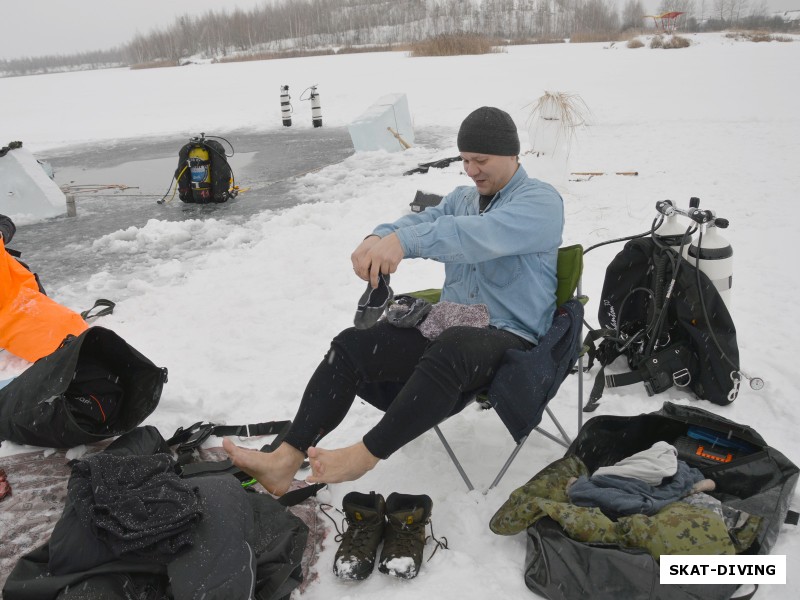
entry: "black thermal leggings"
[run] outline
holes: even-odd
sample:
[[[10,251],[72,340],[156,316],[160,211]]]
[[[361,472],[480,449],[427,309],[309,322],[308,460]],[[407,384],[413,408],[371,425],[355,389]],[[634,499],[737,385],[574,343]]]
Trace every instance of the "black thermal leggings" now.
[[[304,452],[340,424],[350,408],[362,383],[396,382],[400,393],[385,400],[364,398],[386,413],[363,438],[365,446],[376,457],[384,459],[409,442],[463,408],[468,401],[470,392],[484,388],[490,383],[507,349],[530,349],[532,344],[512,333],[494,328],[450,327],[434,340],[427,340],[416,328],[399,328],[382,321],[367,330],[346,329],[333,339],[330,349],[312,376],[306,388],[297,413],[285,441]]]

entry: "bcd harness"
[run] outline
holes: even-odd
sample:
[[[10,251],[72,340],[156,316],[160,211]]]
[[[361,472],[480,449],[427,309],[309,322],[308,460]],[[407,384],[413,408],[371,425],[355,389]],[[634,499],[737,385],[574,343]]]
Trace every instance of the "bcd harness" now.
[[[199,137],[193,137],[179,151],[179,161],[173,177],[175,188],[167,200],[172,184],[165,195],[156,203],[162,204],[172,201],[176,192],[182,202],[202,204],[213,203],[222,203],[237,196],[240,190],[235,183],[233,172],[227,159],[234,155],[233,146],[224,138],[217,136],[206,136],[202,132]],[[224,147],[217,139],[225,141],[231,149],[231,153],[227,154]]]
[[[601,365],[584,411],[590,412],[596,409],[605,387],[617,387],[643,382],[649,396],[674,386],[690,390],[700,398],[722,405],[728,404],[736,398],[741,378],[735,329],[731,316],[715,285],[704,272],[682,257],[683,248],[693,232],[691,228],[671,240],[654,234],[658,226],[655,221],[649,234],[633,235],[607,268],[598,313],[600,328],[591,329],[584,342],[589,358],[587,370],[596,359]],[[605,376],[605,367],[624,354],[631,372]]]

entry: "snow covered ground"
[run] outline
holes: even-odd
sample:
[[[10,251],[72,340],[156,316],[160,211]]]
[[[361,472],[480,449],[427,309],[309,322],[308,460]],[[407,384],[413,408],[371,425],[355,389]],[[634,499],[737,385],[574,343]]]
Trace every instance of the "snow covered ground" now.
[[[113,330],[171,374],[159,407],[147,421],[166,435],[199,419],[232,423],[291,418],[306,382],[334,334],[350,324],[364,284],[353,276],[348,255],[373,226],[405,215],[416,190],[444,193],[468,180],[458,164],[423,175],[401,176],[419,163],[456,155],[455,136],[461,120],[478,105],[496,105],[512,113],[527,151],[526,126],[531,104],[546,90],[577,93],[593,112],[592,126],[579,131],[569,159],[569,172],[606,172],[593,178],[566,176],[545,159],[524,153],[521,160],[530,175],[554,182],[564,197],[566,213],[564,244],[591,244],[648,229],[656,200],[671,199],[684,208],[692,195],[732,224],[724,233],[734,247],[733,310],[744,371],[767,382],[758,393],[743,385],[738,400],[725,409],[672,390],[650,399],[638,385],[606,393],[596,414],[631,415],[658,409],[664,400],[699,406],[753,427],[797,464],[800,460],[796,434],[800,421],[793,354],[797,345],[796,299],[800,291],[800,270],[791,266],[798,221],[800,43],[742,43],[717,34],[689,36],[694,45],[684,50],[629,49],[619,44],[568,44],[509,47],[505,53],[453,58],[410,58],[401,53],[379,53],[132,71],[118,70],[0,79],[3,102],[0,141],[21,140],[36,154],[83,143],[217,131],[280,129],[279,84],[292,86],[295,127],[311,127],[310,104],[298,101],[299,90],[317,84],[326,126],[346,126],[382,94],[406,92],[415,127],[436,143],[396,153],[361,153],[298,180],[291,188],[300,204],[294,208],[262,212],[236,225],[216,218],[176,221],[157,219],[86,242],[98,253],[138,261],[122,276],[103,270],[48,291],[62,304],[82,310],[100,296],[119,300],[114,314],[96,323]],[[329,536],[317,564],[319,578],[305,593],[304,598],[530,598],[522,579],[525,536],[500,537],[489,532],[488,521],[510,493],[564,450],[540,438],[530,440],[499,487],[487,495],[467,492],[435,436],[429,432],[356,482],[331,486],[321,497],[338,507],[347,491],[422,493],[432,496],[434,533],[448,538],[450,550],[437,552],[414,581],[396,581],[377,572],[360,584],[342,583],[330,572],[336,545]],[[469,410],[442,426],[476,484],[487,486],[513,443],[494,413]],[[788,578],[786,586],[762,586],[756,597],[772,600],[795,598],[800,581],[800,532],[786,525],[773,553],[787,555]],[[399,292],[441,285],[443,269],[437,262],[404,261],[391,284]],[[587,256],[583,290],[593,299],[586,314],[594,322],[605,268],[621,245],[598,248]],[[357,401],[349,417],[323,444],[334,448],[358,440],[380,414]],[[575,377],[568,379],[551,405],[572,435],[577,430]],[[20,373],[28,364],[6,352],[0,354],[0,381]],[[0,455],[31,449],[4,442]],[[614,175],[635,170],[639,176]]]

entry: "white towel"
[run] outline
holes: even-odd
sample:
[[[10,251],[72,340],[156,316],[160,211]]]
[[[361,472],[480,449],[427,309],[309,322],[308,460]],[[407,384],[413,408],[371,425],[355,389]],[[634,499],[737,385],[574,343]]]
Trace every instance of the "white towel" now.
[[[629,456],[612,466],[600,467],[591,475],[613,475],[638,479],[654,486],[659,486],[665,477],[672,477],[677,472],[677,451],[675,447],[663,441],[658,441],[648,449]]]

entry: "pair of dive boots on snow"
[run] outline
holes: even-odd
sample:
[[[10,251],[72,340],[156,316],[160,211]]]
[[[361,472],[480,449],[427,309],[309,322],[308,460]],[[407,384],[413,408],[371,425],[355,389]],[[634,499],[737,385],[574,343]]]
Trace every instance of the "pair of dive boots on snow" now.
[[[364,580],[372,573],[379,545],[384,541],[378,566],[379,571],[399,578],[410,579],[417,575],[422,561],[423,550],[426,540],[425,528],[430,519],[432,503],[430,496],[392,493],[385,500],[382,494],[351,492],[343,498],[343,509],[348,528],[341,536],[341,543],[336,553],[333,569],[335,574],[343,580]]]

